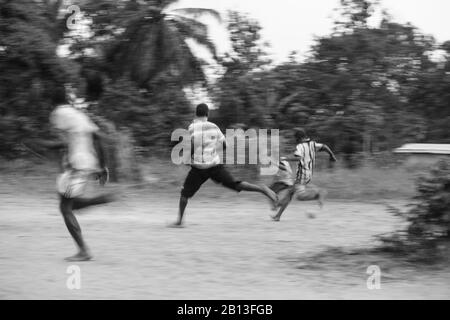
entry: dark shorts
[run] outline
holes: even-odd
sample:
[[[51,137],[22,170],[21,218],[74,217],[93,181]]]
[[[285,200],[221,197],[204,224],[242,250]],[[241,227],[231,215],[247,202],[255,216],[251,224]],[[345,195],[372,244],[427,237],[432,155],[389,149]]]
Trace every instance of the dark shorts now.
[[[190,198],[196,193],[204,182],[211,178],[214,182],[219,183],[228,188],[237,191],[241,191],[239,187],[240,181],[235,180],[233,176],[229,173],[223,165],[219,165],[206,169],[200,169],[193,167],[191,169],[187,176],[181,193],[183,197]]]

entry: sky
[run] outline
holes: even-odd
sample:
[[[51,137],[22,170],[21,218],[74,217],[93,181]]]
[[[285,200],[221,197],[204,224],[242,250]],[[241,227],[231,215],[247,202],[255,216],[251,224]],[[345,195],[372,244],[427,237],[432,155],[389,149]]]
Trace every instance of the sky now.
[[[340,0],[201,0],[180,0],[168,9],[188,7],[198,7],[215,9],[225,17],[228,10],[234,10],[248,14],[250,18],[257,20],[262,27],[261,33],[264,41],[269,42],[271,46],[268,52],[274,64],[281,63],[287,60],[289,54],[293,51],[297,51],[300,59],[307,56],[315,37],[327,35],[331,33],[336,15],[335,9],[339,7]],[[439,43],[450,40],[450,20],[447,16],[450,12],[450,0],[380,0],[381,9],[386,9],[396,22],[404,23],[409,22],[420,29],[424,33],[433,35]],[[210,36],[215,43],[219,54],[228,51],[230,47],[225,25],[211,18],[199,18],[209,26]],[[191,42],[190,44],[198,56],[209,62],[204,70],[212,83],[218,79],[223,71],[212,58],[209,51]],[[200,101],[204,101],[207,95],[202,88],[189,88],[186,92],[191,98],[194,104]],[[378,24],[381,16],[379,11],[368,23],[373,26]],[[68,54],[68,46],[61,45],[59,49],[59,54],[64,55]],[[78,32],[84,35],[89,35],[82,27]]]
[[[299,52],[300,56],[307,54],[316,36],[324,36],[331,32],[333,25],[333,19],[336,15],[334,9],[339,7],[339,0],[280,0],[276,1],[262,0],[181,0],[172,7],[199,7],[215,9],[224,14],[228,10],[235,10],[247,13],[250,17],[259,21],[262,27],[263,40],[271,44],[270,54],[275,63],[285,61],[290,52],[295,51]],[[381,7],[388,10],[395,21],[403,23],[410,22],[417,27],[424,33],[433,35],[440,43],[450,39],[450,20],[448,15],[450,11],[450,0],[381,0]],[[205,20],[210,27],[210,35],[217,45],[219,52],[224,52],[230,48],[224,26],[210,19]],[[374,18],[371,24],[376,24],[379,18]]]

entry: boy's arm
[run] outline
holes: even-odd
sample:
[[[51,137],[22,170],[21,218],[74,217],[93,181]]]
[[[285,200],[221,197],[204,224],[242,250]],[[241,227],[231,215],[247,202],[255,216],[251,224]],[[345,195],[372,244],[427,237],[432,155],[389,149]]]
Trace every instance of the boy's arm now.
[[[323,151],[329,154],[330,158],[330,161],[334,162],[338,161],[337,160],[333,152],[332,151],[327,145],[323,144],[321,148],[318,150],[322,152]]]
[[[191,145],[191,149],[190,147],[191,155],[191,162],[194,156],[195,150],[195,148],[194,138],[192,135],[190,141]]]
[[[65,147],[65,143],[61,141],[57,140],[41,139],[36,138],[32,139],[26,139],[22,141],[23,144],[27,146],[34,145],[42,148],[51,149],[61,149]]]
[[[299,160],[299,156],[295,155],[296,154],[293,154],[289,155],[284,157],[283,156],[284,160],[289,161],[297,161]]]
[[[94,133],[93,135],[93,139],[94,145],[98,158],[99,164],[102,169],[106,167],[105,155],[105,151],[104,146],[102,142],[101,137],[98,133]]]
[[[106,160],[105,154],[106,154],[104,145],[101,138],[105,136],[101,134],[96,132],[94,133],[93,134],[93,139],[94,147],[96,151],[99,163],[101,170],[101,172],[99,172],[98,178],[101,185],[105,185],[109,178],[108,175],[109,175]]]
[[[40,158],[44,159],[49,160],[47,157],[49,153],[60,152],[66,148],[66,144],[59,140],[53,139],[55,140],[49,139],[32,138],[28,138],[21,141],[21,145],[29,152]]]

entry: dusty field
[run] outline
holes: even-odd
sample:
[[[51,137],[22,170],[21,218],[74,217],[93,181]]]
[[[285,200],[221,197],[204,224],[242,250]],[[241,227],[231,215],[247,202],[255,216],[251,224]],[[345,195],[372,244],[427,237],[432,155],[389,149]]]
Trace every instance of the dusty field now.
[[[450,297],[450,274],[448,269],[427,269],[421,270],[393,268],[384,261],[369,261],[380,266],[382,273],[381,290],[368,290],[366,285],[368,261],[354,261],[344,268],[331,264],[326,268],[301,268],[302,258],[321,252],[330,247],[361,248],[375,246],[373,235],[392,230],[399,223],[386,210],[383,202],[371,203],[340,201],[330,201],[316,219],[307,219],[305,212],[317,210],[314,203],[293,203],[286,212],[283,220],[278,223],[270,221],[268,206],[265,200],[256,195],[236,195],[209,182],[188,207],[185,229],[172,229],[165,226],[176,218],[178,195],[176,188],[160,189],[127,190],[117,203],[84,210],[78,217],[86,239],[94,255],[94,261],[78,263],[81,269],[81,290],[69,290],[66,286],[68,264],[62,258],[75,253],[75,248],[58,212],[56,198],[51,191],[50,179],[41,183],[35,179],[22,180],[13,176],[3,177],[4,183],[0,193],[0,299],[403,299],[445,299]],[[46,186],[37,192],[37,186]]]

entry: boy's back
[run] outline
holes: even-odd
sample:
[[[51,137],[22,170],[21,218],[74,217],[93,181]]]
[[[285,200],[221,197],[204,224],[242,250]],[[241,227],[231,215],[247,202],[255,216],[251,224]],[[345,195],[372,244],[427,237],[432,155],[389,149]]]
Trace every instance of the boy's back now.
[[[217,125],[209,121],[205,118],[196,118],[191,124],[188,129],[194,142],[194,150],[192,166],[202,169],[206,169],[220,164],[220,157],[216,150],[219,144],[225,142],[225,137]]]

